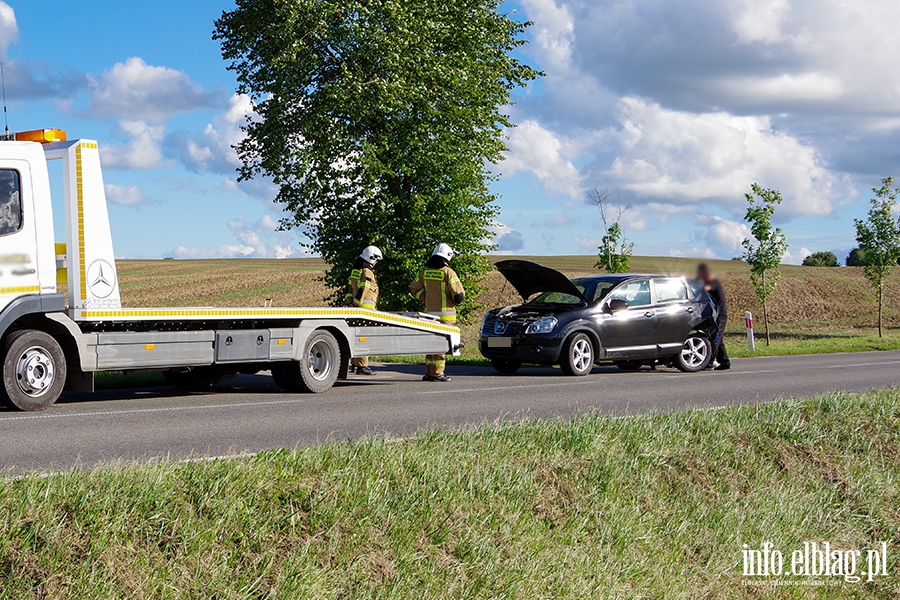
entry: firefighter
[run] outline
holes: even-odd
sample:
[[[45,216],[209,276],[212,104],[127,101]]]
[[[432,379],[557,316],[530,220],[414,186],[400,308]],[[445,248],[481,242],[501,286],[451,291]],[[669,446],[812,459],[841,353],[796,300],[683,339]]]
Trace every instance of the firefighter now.
[[[367,246],[355,261],[348,283],[345,299],[348,305],[375,310],[379,292],[373,267],[384,257],[377,246]],[[351,371],[358,375],[375,375],[374,371],[368,366],[368,357],[356,357],[351,360]]]
[[[424,302],[428,313],[438,316],[442,323],[454,324],[456,320],[456,307],[463,302],[465,295],[463,287],[458,276],[449,266],[449,261],[454,257],[454,252],[448,244],[442,243],[435,248],[432,257],[425,263],[425,268],[409,286],[410,293],[416,298]],[[446,361],[444,354],[426,355],[426,374],[422,381],[437,382],[447,382],[452,379],[444,374]]]

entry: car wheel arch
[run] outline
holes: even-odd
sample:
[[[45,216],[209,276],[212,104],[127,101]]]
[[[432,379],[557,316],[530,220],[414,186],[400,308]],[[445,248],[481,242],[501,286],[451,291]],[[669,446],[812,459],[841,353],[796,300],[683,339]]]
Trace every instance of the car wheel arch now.
[[[595,355],[595,360],[603,353],[603,347],[600,337],[597,331],[591,327],[587,321],[576,321],[567,325],[563,332],[561,340],[561,347],[573,335],[580,333],[585,333],[591,341]]]

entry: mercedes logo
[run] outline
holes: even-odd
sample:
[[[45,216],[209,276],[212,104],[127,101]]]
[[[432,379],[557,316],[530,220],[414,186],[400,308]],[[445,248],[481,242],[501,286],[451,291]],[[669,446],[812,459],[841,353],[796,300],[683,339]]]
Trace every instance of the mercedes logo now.
[[[116,281],[115,270],[106,260],[98,259],[91,263],[87,272],[87,284],[88,290],[95,298],[106,298],[116,289]]]

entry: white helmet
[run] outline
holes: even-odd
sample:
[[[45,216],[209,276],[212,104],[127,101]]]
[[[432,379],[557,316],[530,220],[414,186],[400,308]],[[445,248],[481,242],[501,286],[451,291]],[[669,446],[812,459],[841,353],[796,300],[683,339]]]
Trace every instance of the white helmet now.
[[[433,256],[439,256],[449,261],[452,259],[455,254],[454,250],[446,243],[439,243],[435,248],[433,252]]]
[[[365,248],[360,255],[360,258],[374,265],[377,262],[383,259],[382,251],[377,247],[372,245]]]

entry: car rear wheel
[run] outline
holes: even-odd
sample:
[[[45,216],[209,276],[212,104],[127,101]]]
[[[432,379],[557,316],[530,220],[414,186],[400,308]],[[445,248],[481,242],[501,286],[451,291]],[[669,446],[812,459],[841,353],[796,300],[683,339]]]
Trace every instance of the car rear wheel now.
[[[585,333],[576,333],[566,340],[563,349],[560,364],[561,369],[566,375],[579,376],[587,375],[592,370],[594,361],[594,350],[590,339]]]
[[[641,369],[644,363],[637,361],[615,361],[614,364],[615,366],[624,371],[637,371]]]
[[[523,364],[521,362],[501,359],[491,359],[491,363],[494,369],[500,373],[507,374],[513,374],[517,372]]]
[[[695,332],[690,334],[679,353],[675,358],[674,363],[677,368],[685,372],[696,372],[705,369],[708,365],[712,357],[712,344],[707,336],[699,332]]]

